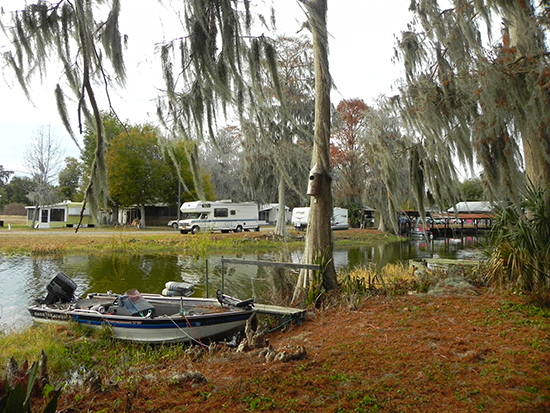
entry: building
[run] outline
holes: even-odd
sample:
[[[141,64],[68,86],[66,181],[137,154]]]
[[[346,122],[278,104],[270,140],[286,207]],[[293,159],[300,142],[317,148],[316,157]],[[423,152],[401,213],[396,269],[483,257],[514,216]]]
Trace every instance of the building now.
[[[265,204],[260,207],[259,216],[260,221],[264,221],[269,224],[275,225],[277,221],[279,210],[279,204],[275,203],[273,204]],[[285,223],[290,222],[291,218],[291,212],[289,207],[285,206]]]
[[[64,201],[55,205],[40,206],[36,220],[34,224],[36,228],[44,229],[53,228],[72,227],[78,225],[83,205],[83,202],[78,202]],[[95,218],[91,214],[87,207],[84,211],[81,227],[93,227],[97,225]],[[26,222],[27,226],[33,226],[33,219],[36,207],[34,206],[26,206],[27,218]]]

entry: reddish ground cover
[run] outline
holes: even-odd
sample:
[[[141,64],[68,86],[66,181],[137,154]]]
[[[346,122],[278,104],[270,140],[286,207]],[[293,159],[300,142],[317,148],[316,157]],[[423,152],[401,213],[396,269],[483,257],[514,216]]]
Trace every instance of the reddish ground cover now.
[[[376,297],[367,299],[355,308],[333,308],[312,313],[304,324],[267,335],[270,346],[279,351],[304,347],[307,353],[305,357],[291,361],[267,361],[260,349],[238,352],[220,347],[210,352],[195,348],[184,358],[162,360],[154,365],[136,367],[115,383],[105,384],[95,392],[85,392],[80,388],[68,388],[63,391],[58,408],[61,412],[240,412],[251,411],[296,412],[550,412],[550,354],[548,312],[529,305],[523,297],[498,295],[484,290],[478,295]]]

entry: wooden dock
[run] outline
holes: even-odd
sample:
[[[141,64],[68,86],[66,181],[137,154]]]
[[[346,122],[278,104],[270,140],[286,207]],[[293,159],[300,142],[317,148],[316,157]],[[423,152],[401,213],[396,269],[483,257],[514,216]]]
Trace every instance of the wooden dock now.
[[[273,315],[281,317],[289,317],[292,319],[303,319],[305,316],[306,310],[302,309],[286,307],[271,305],[263,304],[259,304],[255,303],[254,307],[258,309],[259,314]]]
[[[429,265],[434,266],[446,267],[453,266],[476,266],[480,264],[480,260],[471,260],[449,259],[445,259],[441,258],[437,259],[424,258],[422,259],[413,259],[409,260],[409,264],[418,268],[425,268]]]
[[[231,259],[222,257],[221,261],[222,265],[222,289],[223,287],[223,279],[225,272],[225,264],[227,263],[245,265],[251,265],[273,267],[291,269],[306,269],[308,270],[321,271],[321,265],[294,263],[269,261],[237,259]],[[260,304],[253,304],[257,309],[259,314],[271,315],[279,317],[283,321],[283,325],[288,322],[297,321],[303,321],[305,318],[306,310],[302,309],[279,306],[274,305]]]

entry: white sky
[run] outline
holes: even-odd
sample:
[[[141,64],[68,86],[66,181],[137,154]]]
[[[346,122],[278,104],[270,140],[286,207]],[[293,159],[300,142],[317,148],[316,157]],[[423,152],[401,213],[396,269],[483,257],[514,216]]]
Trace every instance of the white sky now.
[[[394,51],[395,36],[405,29],[411,17],[408,11],[410,0],[328,0],[329,56],[330,71],[338,90],[332,93],[332,103],[336,105],[342,99],[360,98],[371,105],[380,94],[393,94],[392,83],[401,76],[402,70],[391,62]],[[154,44],[171,36],[170,23],[165,16],[161,18],[162,8],[150,7],[154,0],[122,0],[120,32],[129,35],[126,61],[129,77],[126,89],[114,92],[114,106],[120,117],[133,123],[156,122],[154,99],[157,95],[157,90],[164,85],[160,73],[160,58],[154,54]],[[52,74],[42,85],[37,83],[32,91],[34,106],[29,103],[8,69],[3,68],[0,83],[0,165],[21,175],[26,173],[23,160],[33,136],[41,125],[52,125],[61,143],[65,156],[79,157],[78,149],[62,126],[57,114],[53,92],[58,77]],[[295,0],[274,0],[279,31],[294,36],[305,16]],[[22,4],[23,0],[2,0],[2,5],[7,11]],[[6,50],[6,39],[0,36],[0,53]],[[69,111],[72,121],[76,125],[76,110]]]

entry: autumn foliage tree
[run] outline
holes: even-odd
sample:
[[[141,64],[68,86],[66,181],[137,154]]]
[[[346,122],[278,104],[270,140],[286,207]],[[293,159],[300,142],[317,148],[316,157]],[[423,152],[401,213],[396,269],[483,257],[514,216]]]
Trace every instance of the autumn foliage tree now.
[[[336,203],[342,206],[351,207],[361,205],[361,189],[367,176],[367,163],[361,143],[366,130],[366,116],[369,109],[363,100],[356,99],[341,101],[337,106],[333,122],[334,126],[332,131],[331,152],[332,167],[334,178],[334,194]]]

